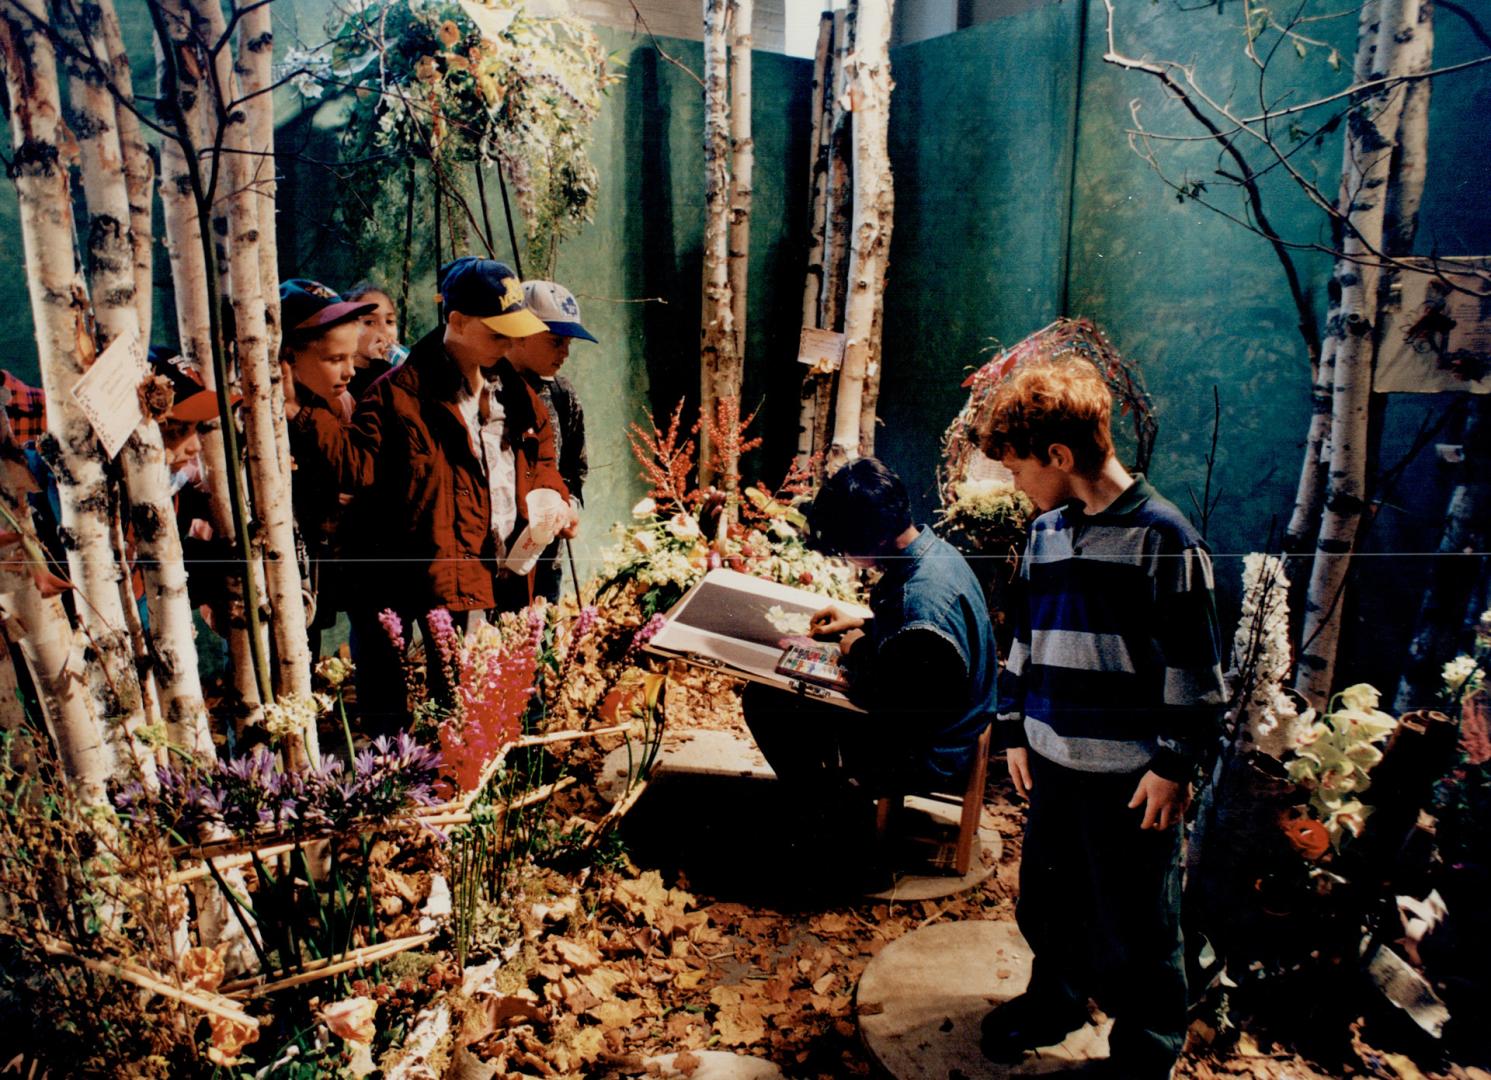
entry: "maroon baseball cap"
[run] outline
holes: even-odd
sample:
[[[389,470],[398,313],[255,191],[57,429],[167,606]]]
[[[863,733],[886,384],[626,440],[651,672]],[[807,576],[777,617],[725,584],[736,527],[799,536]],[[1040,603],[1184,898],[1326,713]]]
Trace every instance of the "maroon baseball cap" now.
[[[291,279],[280,284],[281,323],[287,333],[300,333],[324,330],[376,310],[377,304],[360,301],[343,301],[337,293],[324,284],[307,279]]]

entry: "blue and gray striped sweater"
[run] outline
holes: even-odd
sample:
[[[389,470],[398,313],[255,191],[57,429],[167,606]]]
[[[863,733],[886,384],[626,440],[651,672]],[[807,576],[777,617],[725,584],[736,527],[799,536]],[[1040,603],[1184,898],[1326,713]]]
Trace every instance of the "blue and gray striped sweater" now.
[[[1093,516],[1070,504],[1042,515],[1032,524],[1010,611],[1016,635],[1000,681],[999,716],[1006,746],[1027,746],[1056,763],[1085,772],[1125,772],[1148,768],[1171,780],[1189,780],[1216,736],[1220,710],[1225,699],[1211,565],[1205,544],[1181,512],[1140,477],[1108,508]]]

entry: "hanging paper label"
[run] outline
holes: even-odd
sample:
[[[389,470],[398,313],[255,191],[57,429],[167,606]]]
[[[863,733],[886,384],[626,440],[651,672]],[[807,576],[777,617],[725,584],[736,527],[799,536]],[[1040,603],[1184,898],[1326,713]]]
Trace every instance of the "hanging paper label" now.
[[[846,335],[835,331],[804,327],[801,332],[799,348],[798,362],[811,366],[816,372],[826,373],[838,370],[842,363],[846,345]]]
[[[1380,319],[1381,337],[1373,386],[1376,393],[1405,392],[1427,393],[1453,391],[1482,394],[1491,393],[1491,298],[1485,289],[1491,261],[1485,258],[1418,260],[1423,272],[1388,270],[1388,298]]]
[[[109,458],[116,457],[132,433],[144,420],[140,402],[139,388],[148,368],[137,335],[131,334],[117,339],[101,354],[72,388],[73,397],[89,421]]]

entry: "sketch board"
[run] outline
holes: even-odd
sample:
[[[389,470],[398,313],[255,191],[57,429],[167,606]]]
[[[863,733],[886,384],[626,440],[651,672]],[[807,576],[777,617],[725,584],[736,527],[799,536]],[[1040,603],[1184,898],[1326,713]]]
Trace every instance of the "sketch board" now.
[[[860,712],[841,692],[778,672],[777,665],[791,639],[806,636],[809,618],[831,602],[822,595],[724,569],[712,570],[667,613],[665,625],[646,646],[649,652],[731,672],[749,680],[800,693]],[[839,608],[870,618],[869,609],[838,601]]]

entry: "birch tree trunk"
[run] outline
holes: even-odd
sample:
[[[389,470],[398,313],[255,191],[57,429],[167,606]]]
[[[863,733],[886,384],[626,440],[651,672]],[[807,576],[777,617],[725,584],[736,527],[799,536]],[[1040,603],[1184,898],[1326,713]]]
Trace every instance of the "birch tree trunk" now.
[[[852,116],[848,108],[849,96],[848,75],[857,6],[834,12],[832,79],[828,85],[826,107],[827,133],[827,206],[825,220],[825,275],[819,319],[821,328],[842,331],[849,270],[853,170],[851,156]],[[828,446],[836,372],[817,380],[813,440],[814,452],[824,453]]]
[[[209,272],[192,174],[178,140],[164,139],[161,145],[162,166],[159,187],[175,303],[181,355],[192,365],[208,389],[218,389],[213,354],[212,308],[209,298]],[[216,627],[228,642],[233,686],[241,702],[250,709],[262,702],[250,629],[245,588],[241,574],[230,573],[225,580],[229,597],[228,625]],[[210,524],[216,536],[237,543],[232,489],[242,486],[242,471],[235,461],[236,476],[230,477],[223,422],[221,418],[201,431],[203,469],[209,492]],[[205,106],[201,85],[194,80],[174,95],[185,107],[180,121],[195,149],[206,126],[201,116]],[[246,556],[241,547],[234,552],[233,567]],[[268,657],[267,638],[260,638],[261,655]],[[170,69],[158,52],[160,70]],[[182,72],[181,81],[191,79],[190,73]]]
[[[839,374],[831,453],[838,463],[859,457],[866,376],[871,355],[875,313],[883,297],[884,269],[891,229],[892,192],[888,153],[888,109],[892,86],[888,50],[893,0],[859,0],[849,81],[853,116],[853,214],[850,269],[844,319],[846,346],[844,364]]]
[[[275,424],[276,412],[283,419],[283,394],[277,357],[270,357],[259,248],[259,212],[262,198],[254,186],[256,170],[248,118],[224,38],[226,24],[216,0],[194,0],[200,46],[222,45],[217,54],[216,112],[219,124],[216,158],[225,181],[232,304],[244,403],[246,456],[260,536],[268,596],[273,613],[271,633],[275,646],[275,692],[278,697],[309,698],[311,662],[299,568],[296,560],[289,470],[281,464],[280,433]],[[312,725],[289,739],[290,759],[299,766],[319,759],[316,734]]]
[[[151,625],[149,656],[162,718],[174,743],[193,755],[213,755],[208,716],[202,693],[184,565],[161,436],[155,421],[148,419],[132,434],[121,455],[133,536],[139,552]],[[76,63],[68,64],[72,103],[77,116],[82,184],[89,216],[88,248],[93,304],[100,349],[120,339],[144,340],[138,314],[142,305],[136,292],[136,249],[131,228],[133,217],[115,101],[97,70]],[[81,49],[103,56],[108,42],[97,36],[91,42],[77,41]],[[125,615],[131,615],[133,590],[125,580]]]
[[[276,372],[282,337],[280,321],[276,218],[276,168],[274,154],[273,77],[272,64],[273,40],[271,13],[268,5],[253,5],[246,9],[241,20],[237,65],[252,154],[248,162],[259,225],[257,232],[261,294],[265,308],[267,351]],[[282,474],[290,477],[291,463],[282,386],[274,398],[274,426]]]
[[[276,216],[276,169],[274,155],[273,77],[272,67],[273,39],[271,12],[269,5],[254,5],[242,14],[238,56],[240,79],[250,130],[250,141],[254,154],[252,165],[254,191],[258,194],[260,275],[261,289],[266,305],[269,352],[272,357],[278,356],[280,341]]]
[[[84,806],[107,806],[106,783],[114,772],[115,755],[104,739],[93,697],[85,691],[89,682],[83,650],[58,597],[44,598],[27,567],[0,563],[0,608],[11,622],[7,632],[14,635],[31,675],[51,739],[64,772]],[[0,408],[0,500],[9,516],[34,537],[35,531],[26,494],[36,488],[12,435],[8,415]],[[13,41],[8,32],[8,19],[0,15],[0,45],[9,55]]]
[[[825,219],[825,276],[818,325],[825,329],[842,330],[849,264],[853,193],[853,169],[851,157],[852,116],[848,108],[849,55],[852,44],[852,12],[841,10],[834,12],[833,77],[827,92],[827,211]]]
[[[1341,287],[1342,318],[1327,331],[1336,341],[1330,444],[1330,467],[1323,515],[1309,587],[1295,688],[1319,708],[1327,701],[1332,687],[1350,557],[1365,506],[1370,390],[1379,311],[1380,269],[1373,264],[1371,250],[1381,250],[1393,151],[1398,140],[1403,104],[1403,88],[1391,86],[1364,102],[1347,126],[1349,147],[1347,182],[1351,209],[1335,276]],[[1416,39],[1421,0],[1383,0],[1375,37],[1374,75],[1403,75],[1423,47]]]
[[[154,165],[141,121],[133,110],[134,95],[131,67],[113,0],[96,0],[98,31],[115,93],[123,104],[116,106],[117,129],[127,193],[137,315],[141,342],[147,347],[152,340],[153,304],[153,193]]]
[[[877,424],[877,410],[881,376],[883,320],[883,304],[877,304],[874,309],[862,399],[863,403],[860,421],[860,454],[868,456],[874,456]],[[884,258],[877,261],[877,294],[883,297],[888,260]]]
[[[1335,368],[1342,316],[1340,283],[1333,272],[1329,288],[1326,334],[1317,363],[1311,373],[1311,416],[1293,510],[1286,531],[1284,545],[1286,553],[1304,553],[1318,525],[1329,463],[1329,441]],[[1353,68],[1353,83],[1364,83],[1370,78],[1376,50],[1376,28],[1381,9],[1381,0],[1365,0],[1359,12],[1358,39]],[[1342,176],[1337,204],[1343,214],[1349,210],[1351,193],[1348,188],[1353,144],[1349,135],[1343,140]],[[1290,566],[1289,580],[1298,580],[1303,576],[1296,567]]]
[[[145,720],[120,594],[121,566],[111,542],[109,489],[104,452],[70,390],[93,359],[93,346],[87,324],[87,294],[74,263],[72,213],[55,53],[47,34],[48,16],[40,0],[14,0],[0,11],[0,47],[4,53],[23,246],[48,422],[41,449],[56,477],[61,506],[61,534],[78,600],[79,618],[96,659],[87,666],[91,689],[118,771],[137,766],[147,784],[154,781],[153,755],[134,736]]]
[[[752,134],[752,67],[754,0],[729,0],[730,42],[730,63],[731,197],[729,239],[729,274],[733,323],[735,333],[734,354],[742,368],[746,357],[750,234],[753,192],[754,144]],[[727,463],[726,472],[737,472],[736,463]]]
[[[834,15],[826,10],[822,13],[815,55],[811,99],[810,236],[802,309],[802,327],[815,328],[820,326],[820,308],[825,282],[824,262],[827,206],[827,173],[829,124],[825,106],[830,97]],[[811,370],[803,376],[799,407],[799,420],[796,462],[799,469],[806,469],[815,450],[814,440],[819,382],[825,377]]]
[[[704,69],[705,121],[704,125],[705,225],[703,260],[703,297],[701,327],[701,377],[700,486],[718,481],[713,459],[717,451],[707,422],[716,417],[718,400],[738,395],[739,382],[729,264],[730,185],[729,172],[729,91],[727,83],[727,54],[726,13],[728,0],[704,0]]]

